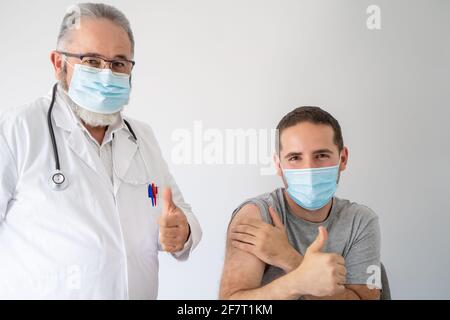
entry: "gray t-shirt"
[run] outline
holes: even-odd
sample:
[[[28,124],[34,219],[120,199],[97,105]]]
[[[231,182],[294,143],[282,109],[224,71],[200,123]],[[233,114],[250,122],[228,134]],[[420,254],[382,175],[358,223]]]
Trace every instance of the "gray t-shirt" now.
[[[251,203],[257,205],[260,211],[262,218],[266,223],[273,224],[268,209],[269,205],[273,207],[281,217],[281,220],[285,226],[290,244],[303,256],[307,248],[316,238],[319,226],[324,226],[328,232],[328,240],[322,252],[336,253],[344,257],[347,271],[347,284],[365,284],[372,273],[367,271],[370,266],[380,267],[380,233],[377,215],[368,207],[339,198],[333,197],[332,207],[330,213],[324,222],[316,223],[307,221],[296,216],[290,212],[284,197],[284,187],[245,201],[233,212],[232,219],[244,204]],[[262,280],[262,285],[266,284],[284,274],[283,270],[277,267],[267,265]]]

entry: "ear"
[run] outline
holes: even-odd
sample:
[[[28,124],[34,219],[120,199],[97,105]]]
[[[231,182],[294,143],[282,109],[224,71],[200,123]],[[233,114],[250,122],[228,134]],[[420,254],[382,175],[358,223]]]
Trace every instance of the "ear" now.
[[[346,169],[348,160],[349,154],[348,148],[344,146],[344,147],[340,154],[340,171],[344,171]]]
[[[280,160],[279,155],[276,153],[274,153],[273,158],[276,170],[276,174],[281,177],[282,177],[282,172]]]
[[[55,51],[52,51],[50,54],[50,59],[55,71],[55,76],[57,80],[60,80],[62,71],[63,69],[63,59],[61,54]]]

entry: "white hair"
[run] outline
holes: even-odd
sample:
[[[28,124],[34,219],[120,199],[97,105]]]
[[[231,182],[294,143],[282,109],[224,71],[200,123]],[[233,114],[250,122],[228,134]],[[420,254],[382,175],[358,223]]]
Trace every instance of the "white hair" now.
[[[123,13],[114,7],[106,4],[98,3],[82,3],[69,7],[63,19],[60,29],[57,41],[57,46],[58,50],[64,50],[64,45],[71,30],[76,29],[80,27],[82,17],[94,18],[106,18],[124,29],[128,35],[131,45],[131,51],[134,55],[134,45],[135,45],[133,33],[131,29],[129,21]],[[95,127],[112,125],[118,118],[121,112],[117,112],[113,114],[102,114],[93,112],[83,108],[71,100],[67,94],[68,87],[66,65],[64,64],[62,72],[62,78],[59,82],[64,92],[65,99],[77,116],[90,126]]]
[[[70,31],[80,27],[81,19],[82,17],[95,18],[104,18],[109,20],[121,27],[128,35],[131,45],[132,54],[134,54],[134,45],[135,45],[133,33],[128,19],[121,11],[110,5],[99,3],[80,3],[82,4],[73,5],[68,8],[62,22],[57,40],[57,50],[64,50],[64,43]]]

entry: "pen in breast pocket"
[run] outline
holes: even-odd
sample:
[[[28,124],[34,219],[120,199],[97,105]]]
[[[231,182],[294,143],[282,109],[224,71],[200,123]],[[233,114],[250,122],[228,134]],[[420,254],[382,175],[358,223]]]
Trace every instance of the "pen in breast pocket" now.
[[[151,200],[152,204],[152,207],[156,207],[157,206],[157,202],[158,188],[154,183],[152,183],[148,185],[148,196]]]

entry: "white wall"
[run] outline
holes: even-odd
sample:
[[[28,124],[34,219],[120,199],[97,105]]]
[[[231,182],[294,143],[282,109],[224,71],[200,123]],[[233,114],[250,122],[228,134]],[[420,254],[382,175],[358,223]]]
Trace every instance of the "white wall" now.
[[[170,139],[174,130],[181,128],[192,130],[194,120],[201,120],[205,128],[228,129],[247,128],[272,129],[284,114],[299,105],[318,105],[333,113],[343,126],[344,139],[350,150],[350,164],[342,179],[338,195],[370,206],[379,214],[382,233],[382,260],[387,266],[394,298],[450,298],[450,173],[449,162],[450,46],[448,40],[450,25],[450,1],[375,1],[223,0],[162,0],[158,1],[107,1],[127,13],[134,29],[137,44],[133,99],[126,113],[144,120],[152,125],[178,182],[202,223],[205,238],[189,262],[178,263],[161,254],[160,298],[216,299],[223,260],[226,227],[232,210],[244,199],[273,189],[281,184],[275,176],[261,176],[258,165],[173,165],[170,152],[176,143]],[[49,51],[54,48],[59,24],[70,1],[0,1],[0,40],[1,46],[0,71],[1,110],[28,102],[50,90],[54,77],[49,60]],[[366,9],[372,3],[381,7],[382,30],[371,31],[366,28]],[[43,135],[48,128],[43,124]]]

